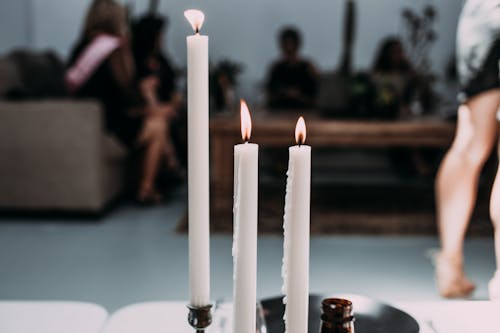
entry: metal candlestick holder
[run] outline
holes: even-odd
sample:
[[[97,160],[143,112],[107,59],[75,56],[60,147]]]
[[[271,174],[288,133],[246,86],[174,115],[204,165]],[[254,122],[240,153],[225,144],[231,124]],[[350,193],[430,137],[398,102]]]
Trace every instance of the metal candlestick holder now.
[[[191,327],[195,329],[197,333],[204,333],[206,328],[211,324],[212,320],[212,316],[211,311],[212,306],[210,303],[209,305],[201,306],[188,305],[189,312],[188,317],[188,321]]]

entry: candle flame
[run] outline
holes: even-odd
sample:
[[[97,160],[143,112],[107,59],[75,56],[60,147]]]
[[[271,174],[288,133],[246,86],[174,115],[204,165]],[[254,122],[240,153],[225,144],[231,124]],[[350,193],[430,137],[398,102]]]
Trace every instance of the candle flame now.
[[[302,116],[300,116],[297,122],[295,130],[295,137],[297,144],[301,145],[305,143],[306,137],[306,127],[304,119]]]
[[[247,105],[245,101],[241,99],[240,104],[241,126],[241,130],[242,138],[245,142],[249,140],[251,135],[252,125],[250,113]]]
[[[184,12],[184,15],[192,27],[195,32],[195,33],[199,33],[200,30],[204,22],[204,17],[205,19],[204,13],[199,10],[193,9],[189,9]]]

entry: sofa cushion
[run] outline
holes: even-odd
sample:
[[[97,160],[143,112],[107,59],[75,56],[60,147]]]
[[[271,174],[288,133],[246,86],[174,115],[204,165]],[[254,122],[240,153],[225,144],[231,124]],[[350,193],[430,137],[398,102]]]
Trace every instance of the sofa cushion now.
[[[4,98],[8,95],[14,91],[21,89],[22,84],[21,83],[21,79],[15,62],[11,58],[5,57],[0,57],[0,99]]]
[[[65,67],[63,63],[55,53],[51,51],[39,52],[35,52],[24,50],[17,50],[12,52],[8,55],[8,59],[15,64],[21,84],[19,88],[13,91],[8,95],[9,99],[34,99],[54,97],[61,97],[66,95],[66,91],[64,81],[64,77]]]

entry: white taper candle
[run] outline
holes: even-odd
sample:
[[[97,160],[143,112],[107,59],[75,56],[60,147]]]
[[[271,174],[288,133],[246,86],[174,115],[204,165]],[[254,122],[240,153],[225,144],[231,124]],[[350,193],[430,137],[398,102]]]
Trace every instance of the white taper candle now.
[[[257,231],[258,209],[258,145],[246,142],[250,139],[251,125],[250,115],[246,103],[241,101],[241,110],[242,136],[245,143],[234,146],[234,205],[233,209],[234,217],[233,262],[233,279],[234,287],[233,291],[234,311],[233,332],[244,333],[255,333],[256,327],[256,282],[257,260]]]
[[[296,129],[296,138],[298,145],[289,148],[289,166],[287,174],[284,221],[284,253],[282,270],[284,302],[286,306],[284,318],[286,333],[308,333],[309,268],[310,215],[310,191],[311,169],[311,147],[303,145],[306,133],[304,119],[300,117]]]
[[[187,37],[187,86],[188,99],[187,104],[188,110],[187,114],[188,118],[188,208],[189,230],[189,270],[190,304],[196,306],[202,306],[210,304],[210,266],[209,243],[209,96],[208,37],[199,34],[204,18],[204,14],[197,10],[187,10],[185,15],[196,34]]]

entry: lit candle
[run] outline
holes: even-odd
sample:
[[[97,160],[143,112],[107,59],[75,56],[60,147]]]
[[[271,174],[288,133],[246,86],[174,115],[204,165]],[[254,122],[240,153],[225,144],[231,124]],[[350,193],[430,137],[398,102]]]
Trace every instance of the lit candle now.
[[[310,190],[311,168],[311,147],[304,145],[306,134],[305,120],[300,116],[296,126],[295,134],[297,145],[289,148],[289,165],[287,177],[284,217],[284,253],[282,270],[284,302],[286,308],[284,317],[285,323],[285,332],[290,333],[308,333],[308,307],[309,285],[309,249],[310,227]]]
[[[256,327],[256,283],[257,249],[258,189],[258,144],[248,143],[251,133],[251,120],[249,111],[245,102],[241,100],[241,128],[243,144],[234,145],[234,206],[233,210],[234,216],[233,261],[234,266],[233,283],[234,288],[233,293],[234,300],[233,332],[244,333],[255,333]]]
[[[204,21],[204,14],[198,10],[188,10],[184,13],[196,34],[187,37],[187,81],[188,99],[187,104],[188,110],[187,114],[188,118],[188,208],[189,230],[189,273],[190,301],[192,306],[203,306],[209,304],[210,292],[210,282],[209,231],[209,124],[208,51],[208,37],[200,35],[200,30]]]

